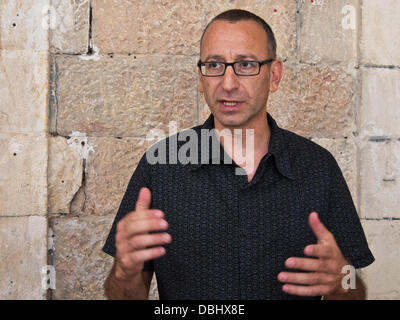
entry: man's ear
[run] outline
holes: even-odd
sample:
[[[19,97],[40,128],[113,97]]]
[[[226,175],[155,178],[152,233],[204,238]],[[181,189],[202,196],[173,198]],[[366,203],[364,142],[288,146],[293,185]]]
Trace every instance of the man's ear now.
[[[201,73],[200,68],[196,68],[198,69],[198,80],[199,78],[198,90],[201,94],[202,93],[204,92],[203,88],[202,77]]]
[[[283,74],[283,64],[281,60],[273,60],[275,61],[271,62],[270,71],[270,92],[274,92],[278,90],[279,84],[282,78]]]

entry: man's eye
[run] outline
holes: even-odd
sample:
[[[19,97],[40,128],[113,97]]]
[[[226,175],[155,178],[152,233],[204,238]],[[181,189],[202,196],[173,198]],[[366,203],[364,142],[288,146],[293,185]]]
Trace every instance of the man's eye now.
[[[207,65],[208,68],[211,69],[217,69],[221,67],[221,64],[217,62],[209,62]]]
[[[254,68],[255,64],[253,62],[249,61],[244,61],[240,63],[240,68],[245,68],[243,69],[250,68]]]

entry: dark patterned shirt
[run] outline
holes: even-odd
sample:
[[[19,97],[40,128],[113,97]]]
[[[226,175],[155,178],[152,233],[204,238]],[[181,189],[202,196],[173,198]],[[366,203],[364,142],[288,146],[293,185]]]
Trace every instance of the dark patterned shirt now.
[[[288,257],[304,257],[303,250],[307,245],[316,243],[316,239],[308,223],[308,215],[314,211],[318,212],[320,219],[333,234],[345,258],[357,269],[373,263],[374,258],[370,251],[347,185],[335,159],[327,150],[309,140],[289,131],[279,128],[273,118],[267,113],[271,134],[268,152],[262,159],[250,183],[245,175],[237,175],[235,169],[240,169],[233,161],[227,163],[223,149],[220,144],[220,155],[213,154],[210,149],[206,157],[191,158],[190,162],[172,164],[168,155],[167,164],[150,164],[144,155],[130,180],[103,250],[110,255],[115,256],[115,235],[117,222],[134,209],[140,188],[146,186],[152,191],[152,207],[162,210],[169,225],[172,242],[166,246],[166,253],[163,257],[145,263],[144,270],[154,270],[156,274],[160,299],[307,299],[286,294],[277,278],[278,273],[287,270],[283,264]],[[152,146],[149,150],[156,155],[165,150],[175,152],[190,149],[188,153],[201,150],[201,146],[208,138],[201,138],[201,129],[211,129],[215,126],[212,114],[203,125],[192,128],[198,135],[199,139],[184,140],[176,134]]]

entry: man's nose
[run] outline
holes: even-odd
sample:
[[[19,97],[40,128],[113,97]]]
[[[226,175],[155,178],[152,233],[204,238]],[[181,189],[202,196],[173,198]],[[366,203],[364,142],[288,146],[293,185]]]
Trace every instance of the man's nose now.
[[[233,67],[234,66],[227,66],[225,72],[224,76],[223,74],[222,84],[222,88],[227,91],[231,91],[237,89],[239,86],[239,81],[238,77],[235,73]]]

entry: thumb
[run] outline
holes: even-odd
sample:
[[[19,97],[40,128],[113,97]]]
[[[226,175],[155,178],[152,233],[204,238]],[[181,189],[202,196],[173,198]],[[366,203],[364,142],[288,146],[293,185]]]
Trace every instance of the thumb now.
[[[309,216],[309,224],[311,228],[318,240],[318,241],[322,240],[326,241],[330,240],[331,236],[331,234],[329,231],[320,220],[318,215],[316,212],[312,212]]]
[[[145,210],[150,208],[151,200],[151,192],[148,188],[144,187],[140,189],[138,197],[136,204],[136,207],[135,211],[138,211]]]

